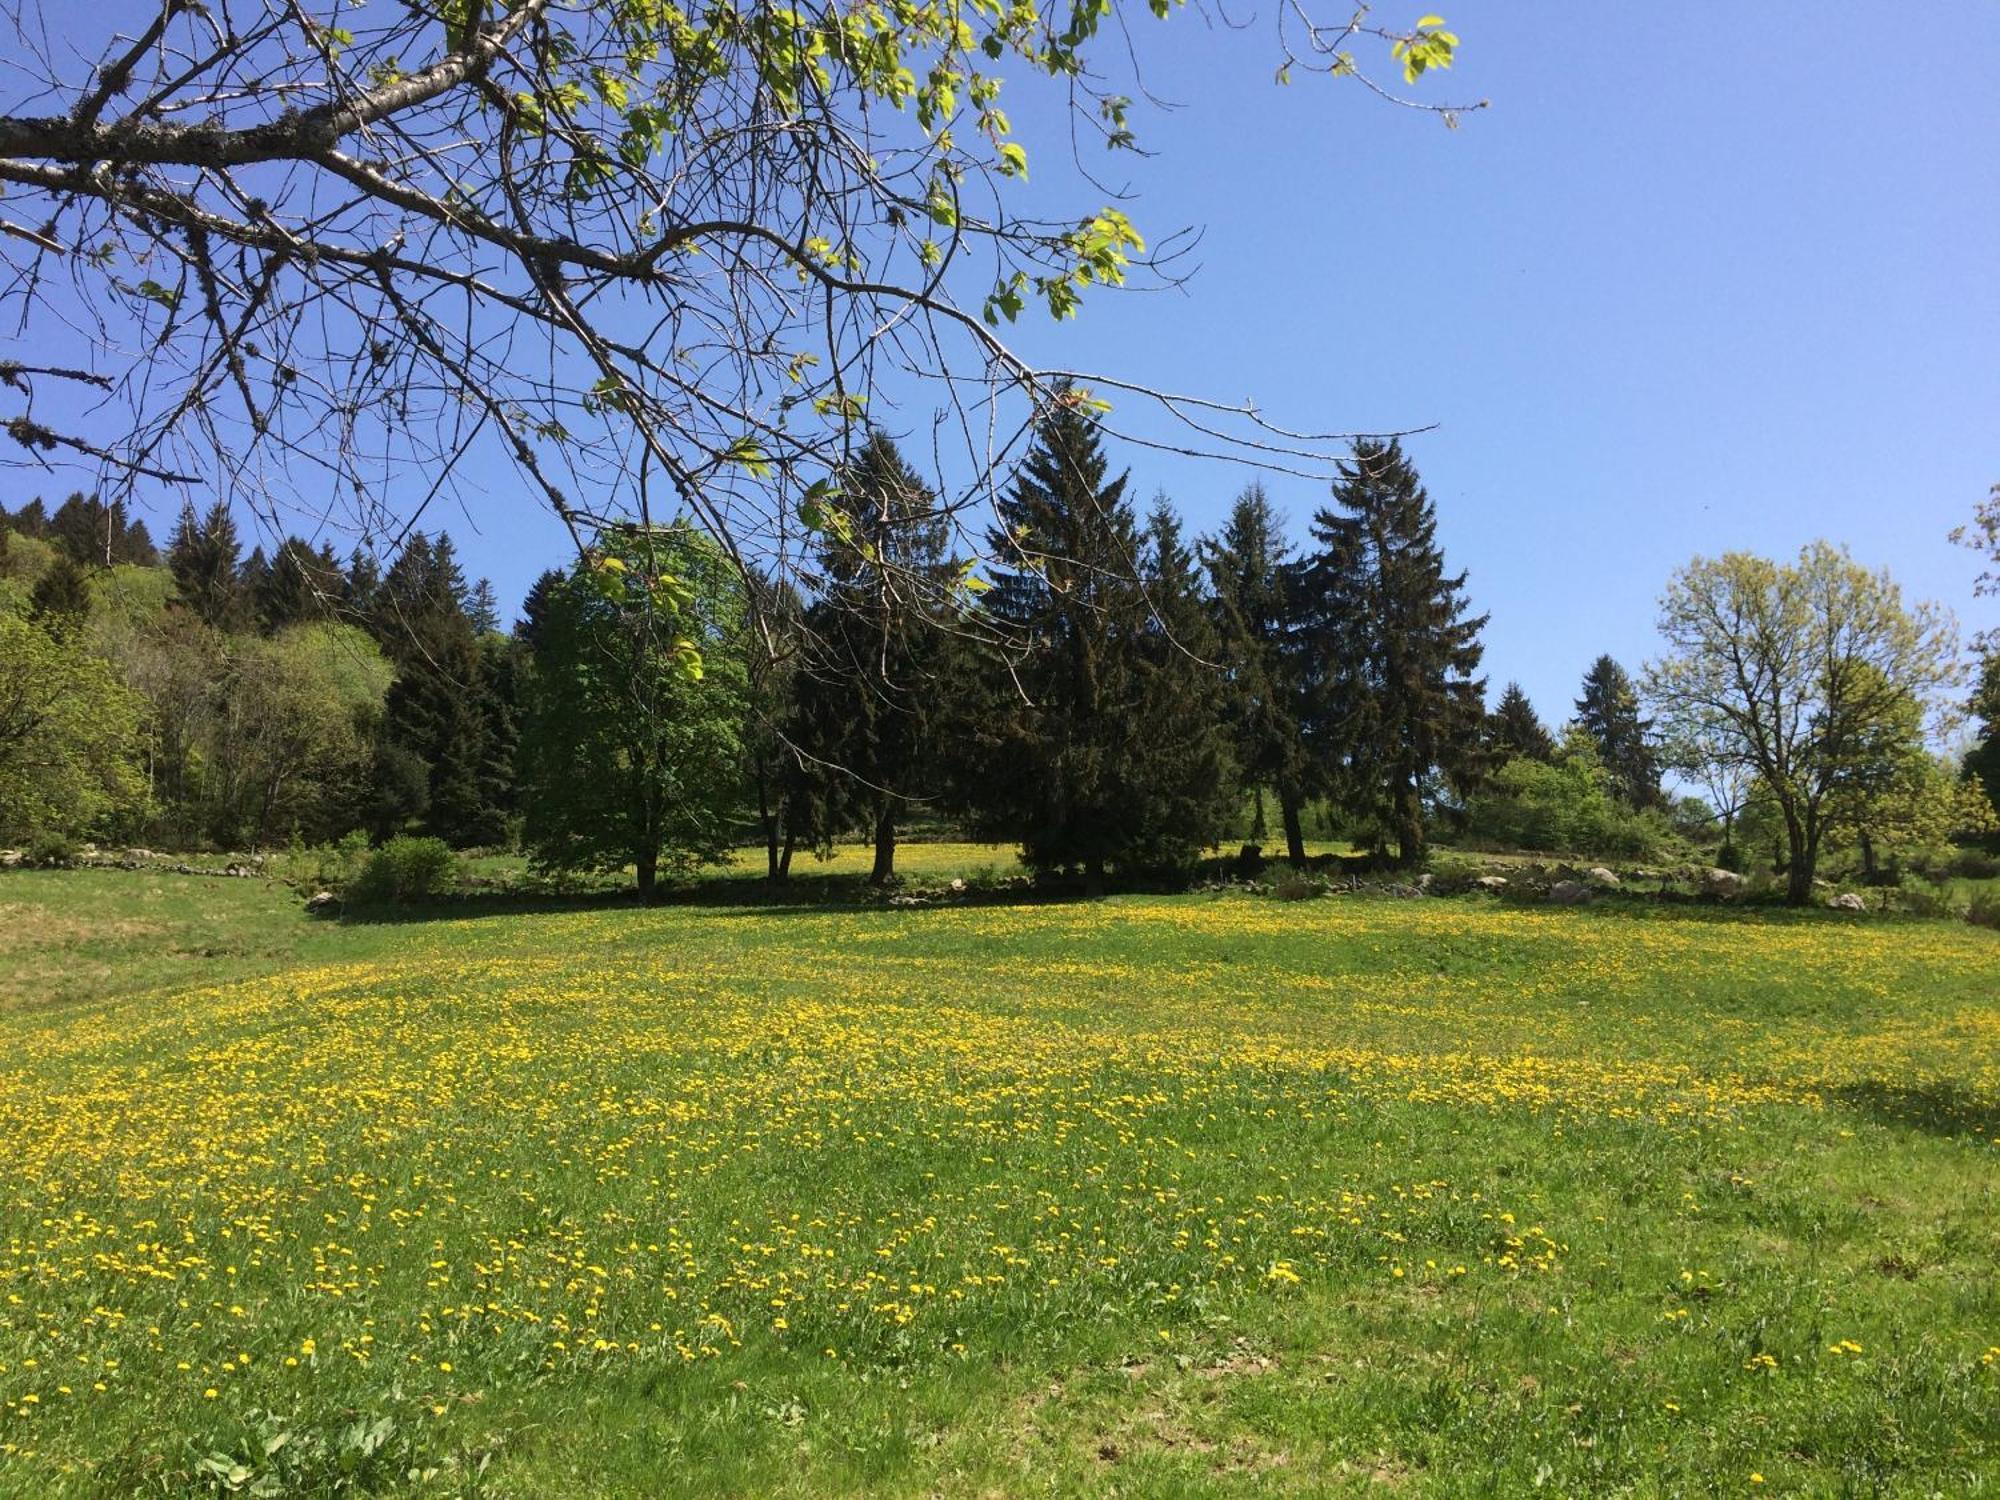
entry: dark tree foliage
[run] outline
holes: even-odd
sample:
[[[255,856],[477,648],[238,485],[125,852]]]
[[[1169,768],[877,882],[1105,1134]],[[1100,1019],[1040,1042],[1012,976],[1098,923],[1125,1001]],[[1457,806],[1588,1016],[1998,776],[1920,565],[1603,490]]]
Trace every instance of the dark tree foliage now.
[[[1556,742],[1518,683],[1509,681],[1486,724],[1486,751],[1489,764],[1496,766],[1514,759],[1529,759],[1553,764],[1557,749]]]
[[[1393,843],[1398,860],[1407,865],[1424,857],[1428,809],[1465,788],[1480,770],[1484,680],[1477,678],[1485,616],[1468,616],[1463,573],[1448,576],[1436,533],[1435,508],[1399,442],[1357,441],[1333,488],[1335,506],[1316,512],[1311,529],[1319,548],[1300,571],[1305,639],[1311,657],[1306,741],[1348,810],[1384,849]]]
[[[168,565],[174,580],[176,601],[212,628],[228,630],[242,624],[243,601],[240,583],[240,544],[235,523],[225,503],[217,501],[199,520],[191,503],[182,510],[169,550]]]
[[[1581,695],[1575,703],[1577,722],[1593,740],[1617,795],[1634,809],[1665,806],[1660,769],[1651,738],[1652,723],[1642,717],[1637,692],[1626,671],[1608,654],[1599,656],[1585,675]]]
[[[548,569],[541,573],[530,586],[524,598],[519,617],[513,626],[513,634],[532,651],[539,646],[541,633],[554,591],[560,587],[566,575],[560,569]]]
[[[344,619],[373,625],[382,580],[379,566],[372,553],[357,547],[351,552],[348,564],[339,586],[340,613]]]
[[[1108,478],[1099,427],[1080,402],[1064,400],[1045,420],[1010,492],[1002,499],[990,550],[1001,561],[986,605],[1021,645],[1017,656],[982,674],[960,700],[962,718],[953,739],[957,794],[981,836],[1018,840],[1024,862],[1038,871],[1080,870],[1091,893],[1101,892],[1107,873],[1187,866],[1216,833],[1197,818],[1164,826],[1162,809],[1196,807],[1207,789],[1187,781],[1208,774],[1206,759],[1158,742],[1153,728],[1164,709],[1147,694],[1188,684],[1148,668],[1162,647],[1155,605],[1178,616],[1181,600],[1149,600],[1141,538],[1126,492],[1127,476]],[[1221,696],[1213,690],[1197,695],[1208,704]]]
[[[1238,791],[1237,768],[1225,717],[1220,641],[1212,602],[1203,595],[1199,565],[1168,499],[1159,495],[1146,518],[1140,576],[1149,608],[1141,623],[1134,727],[1138,743],[1141,804],[1126,859],[1146,869],[1183,869],[1197,851],[1221,838]]]
[[[1299,656],[1289,548],[1282,538],[1282,523],[1260,483],[1252,483],[1237,497],[1223,531],[1204,547],[1220,659],[1225,673],[1224,708],[1240,773],[1255,791],[1258,811],[1252,837],[1263,840],[1263,792],[1268,787],[1277,797],[1289,857],[1295,865],[1305,862],[1301,809],[1310,789],[1310,769],[1301,733],[1304,680]]]
[[[379,755],[374,804],[385,816],[409,802],[410,761],[424,766],[424,807],[418,815],[420,829],[459,848],[501,843],[506,833],[504,811],[493,795],[491,727],[495,717],[484,702],[487,684],[477,637],[464,607],[469,593],[448,537],[432,539],[414,534],[391,565],[376,595],[370,623],[398,673],[385,702],[381,736],[396,752]],[[395,831],[378,825],[377,834]]]
[[[802,760],[795,812],[812,818],[807,837],[824,844],[842,825],[864,825],[875,847],[870,882],[880,884],[893,880],[897,827],[911,798],[934,793],[935,712],[949,637],[922,605],[946,585],[953,571],[948,528],[933,492],[911,468],[885,433],[874,429],[851,463],[845,466],[826,505],[817,556],[817,596],[808,607],[801,639],[807,645],[791,685],[791,739]]]
[[[756,574],[748,591],[749,615],[756,637],[745,654],[746,715],[742,733],[745,777],[767,858],[767,879],[776,884],[789,878],[792,857],[801,840],[815,842],[816,830],[830,823],[817,809],[832,771],[806,759],[797,741],[801,729],[797,691],[805,606],[789,581]]]
[[[2000,810],[2000,644],[1996,644],[1983,658],[1970,708],[1979,722],[1977,739],[1965,758],[1964,766],[1967,774],[1976,778],[1996,810]]]
[[[245,568],[246,586],[259,627],[268,635],[300,622],[329,617],[337,609],[341,596],[341,566],[329,547],[313,548],[309,542],[293,536],[280,544],[261,574]]]
[[[14,533],[26,537],[42,539],[48,532],[48,520],[43,500],[38,497],[25,504],[11,519],[8,526]]]
[[[90,612],[90,595],[87,576],[83,568],[68,551],[59,550],[30,593],[30,619],[58,639],[73,639],[81,630]]]
[[[130,521],[125,503],[117,499],[107,505],[97,497],[78,493],[70,495],[47,522],[46,533],[77,565],[87,568],[132,564],[151,567],[158,558],[143,523]]]

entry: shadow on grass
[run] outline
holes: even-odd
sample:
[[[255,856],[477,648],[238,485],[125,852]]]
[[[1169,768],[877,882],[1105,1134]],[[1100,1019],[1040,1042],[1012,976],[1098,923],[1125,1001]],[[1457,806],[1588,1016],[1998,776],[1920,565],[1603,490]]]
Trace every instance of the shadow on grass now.
[[[512,889],[475,890],[421,905],[352,909],[339,912],[339,921],[360,924],[403,924],[510,916],[618,910],[702,909],[735,916],[780,916],[834,912],[862,913],[983,906],[1037,906],[1084,900],[1083,887],[1056,881],[991,888],[973,887],[944,899],[927,899],[912,907],[894,907],[890,900],[902,887],[875,887],[860,874],[811,874],[776,883],[754,876],[717,876],[659,890],[649,908],[631,887],[595,888],[567,892]]]
[[[1990,1140],[2000,1134],[2000,1099],[1945,1081],[1918,1086],[1899,1085],[1873,1080],[1830,1088],[1827,1095],[1848,1108],[1877,1122],[1946,1137],[1980,1136]]]

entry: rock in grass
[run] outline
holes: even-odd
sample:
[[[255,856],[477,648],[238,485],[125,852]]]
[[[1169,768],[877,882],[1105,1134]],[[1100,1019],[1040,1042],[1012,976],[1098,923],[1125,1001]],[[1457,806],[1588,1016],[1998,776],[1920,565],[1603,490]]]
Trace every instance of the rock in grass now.
[[[1834,909],[1851,912],[1862,912],[1867,909],[1865,899],[1862,895],[1852,892],[1845,892],[1834,897],[1830,903]]]
[[[1587,870],[1586,875],[1592,883],[1605,888],[1618,888],[1622,883],[1619,877],[1609,868],[1602,866],[1596,866]]]
[[[1561,880],[1552,885],[1548,892],[1548,899],[1552,904],[1565,905],[1575,905],[1582,904],[1590,899],[1591,891],[1590,887],[1578,881],[1570,880]]]

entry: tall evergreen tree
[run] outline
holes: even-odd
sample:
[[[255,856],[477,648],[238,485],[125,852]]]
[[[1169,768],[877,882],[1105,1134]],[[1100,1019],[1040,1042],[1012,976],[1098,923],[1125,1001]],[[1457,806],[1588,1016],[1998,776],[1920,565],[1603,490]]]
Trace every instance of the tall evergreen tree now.
[[[412,804],[412,765],[422,766],[421,828],[457,847],[496,844],[505,839],[505,814],[494,798],[492,715],[482,701],[482,670],[478,641],[466,612],[467,589],[448,537],[429,538],[413,534],[387,571],[377,592],[371,625],[398,672],[386,698],[380,733],[385,744],[377,755],[374,803],[383,819]]]
[[[524,598],[520,615],[513,628],[513,634],[527,645],[531,651],[539,648],[541,635],[554,594],[562,585],[567,575],[560,569],[548,569],[539,575],[530,586]]]
[[[1633,808],[1665,806],[1658,759],[1652,743],[1651,722],[1642,718],[1637,692],[1626,671],[1608,654],[1599,656],[1585,675],[1581,695],[1575,705],[1578,724],[1591,736],[1618,796]]]
[[[1989,644],[1981,660],[1970,707],[1978,722],[1977,738],[1965,758],[1964,769],[1984,790],[1990,803],[2000,813],[2000,639]]]
[[[1038,871],[1081,870],[1091,894],[1101,893],[1108,871],[1187,865],[1215,834],[1203,825],[1162,826],[1162,808],[1194,804],[1201,791],[1178,780],[1201,774],[1201,762],[1155,741],[1149,732],[1145,680],[1149,655],[1161,648],[1142,570],[1144,549],[1126,490],[1128,475],[1110,479],[1099,427],[1080,402],[1066,397],[1054,403],[1010,492],[1001,500],[990,546],[996,573],[986,606],[1011,658],[999,674],[964,696],[963,729],[953,740],[963,766],[957,786],[976,830],[1020,842],[1023,860]]]
[[[325,617],[340,588],[340,569],[329,549],[314,550],[309,542],[292,536],[281,543],[261,575],[245,569],[252,606],[261,628],[267,633],[274,633],[291,625]]]
[[[1463,573],[1448,575],[1437,537],[1435,508],[1400,443],[1362,440],[1343,463],[1333,490],[1335,506],[1317,511],[1311,529],[1320,549],[1300,571],[1310,664],[1307,740],[1356,820],[1406,865],[1421,861],[1426,847],[1429,809],[1449,794],[1463,791],[1479,766],[1484,682],[1475,676],[1483,650],[1478,637],[1487,617],[1468,615]]]
[[[55,638],[66,641],[76,639],[88,617],[90,606],[88,582],[84,569],[67,550],[59,550],[30,593],[30,618]]]
[[[1487,718],[1487,754],[1489,762],[1496,765],[1515,759],[1528,759],[1553,764],[1557,748],[1554,738],[1540,719],[1519,683],[1510,681],[1506,686],[1494,710]]]
[[[1213,600],[1203,595],[1200,568],[1170,501],[1158,494],[1146,518],[1140,574],[1148,610],[1142,620],[1134,720],[1142,779],[1136,789],[1143,800],[1127,858],[1144,867],[1171,869],[1185,865],[1193,852],[1220,839],[1239,790],[1231,730],[1224,713],[1224,668]]]
[[[240,544],[235,524],[226,504],[218,500],[198,520],[191,502],[183,508],[169,551],[168,566],[174,580],[176,601],[214,629],[230,629],[241,623],[242,607],[239,572]]]
[[[806,612],[798,671],[792,685],[792,734],[824,774],[816,776],[819,835],[831,834],[832,824],[852,818],[865,824],[873,843],[872,884],[893,880],[897,827],[910,798],[933,790],[927,778],[944,634],[935,624],[938,602],[952,582],[949,533],[933,495],[886,434],[875,429],[840,477],[834,497],[827,502],[818,551],[818,596]]]
[[[1305,862],[1302,811],[1309,788],[1310,767],[1302,738],[1303,686],[1295,628],[1291,557],[1282,536],[1282,523],[1260,483],[1252,483],[1237,498],[1221,534],[1205,547],[1220,656],[1226,675],[1225,707],[1238,767],[1256,795],[1257,815],[1253,837],[1263,839],[1263,793],[1268,787],[1277,797],[1289,859],[1296,865]]]

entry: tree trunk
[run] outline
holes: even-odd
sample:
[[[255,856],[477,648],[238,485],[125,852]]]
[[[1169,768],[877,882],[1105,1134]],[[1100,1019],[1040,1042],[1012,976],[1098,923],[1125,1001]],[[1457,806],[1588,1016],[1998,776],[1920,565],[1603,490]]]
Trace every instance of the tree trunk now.
[[[1871,885],[1877,884],[1879,875],[1878,866],[1874,845],[1866,828],[1859,830],[1859,850],[1862,860],[1862,871],[1864,883]]]
[[[650,905],[654,903],[657,883],[658,859],[658,847],[649,847],[638,851],[635,860],[636,881],[638,893],[643,904]]]
[[[1304,867],[1306,860],[1302,828],[1300,798],[1296,790],[1281,782],[1278,791],[1289,860],[1294,867]]]
[[[1104,864],[1101,857],[1092,856],[1085,861],[1085,893],[1087,898],[1093,900],[1102,900],[1105,894],[1105,879]]]
[[[796,832],[788,827],[785,832],[778,862],[778,880],[783,883],[789,880],[790,868],[796,843]]]
[[[758,786],[759,818],[764,832],[767,855],[767,879],[773,883],[781,879],[780,860],[780,824],[783,812],[774,815],[770,802],[768,779],[760,767],[757,780]]]
[[[1413,783],[1405,779],[1396,787],[1394,803],[1394,818],[1398,849],[1398,863],[1404,867],[1413,867],[1421,862],[1424,854],[1424,839],[1417,792]]]
[[[1263,787],[1259,785],[1253,789],[1253,801],[1254,809],[1253,824],[1250,833],[1251,841],[1261,846],[1267,836],[1264,793]]]
[[[886,796],[878,803],[874,828],[874,863],[868,882],[873,885],[884,885],[893,881],[896,843],[896,814],[898,798]]]
[[[1810,904],[1814,874],[1814,855],[1813,842],[1795,816],[1787,815],[1787,836],[1788,854],[1786,903],[1791,906],[1802,907]]]

